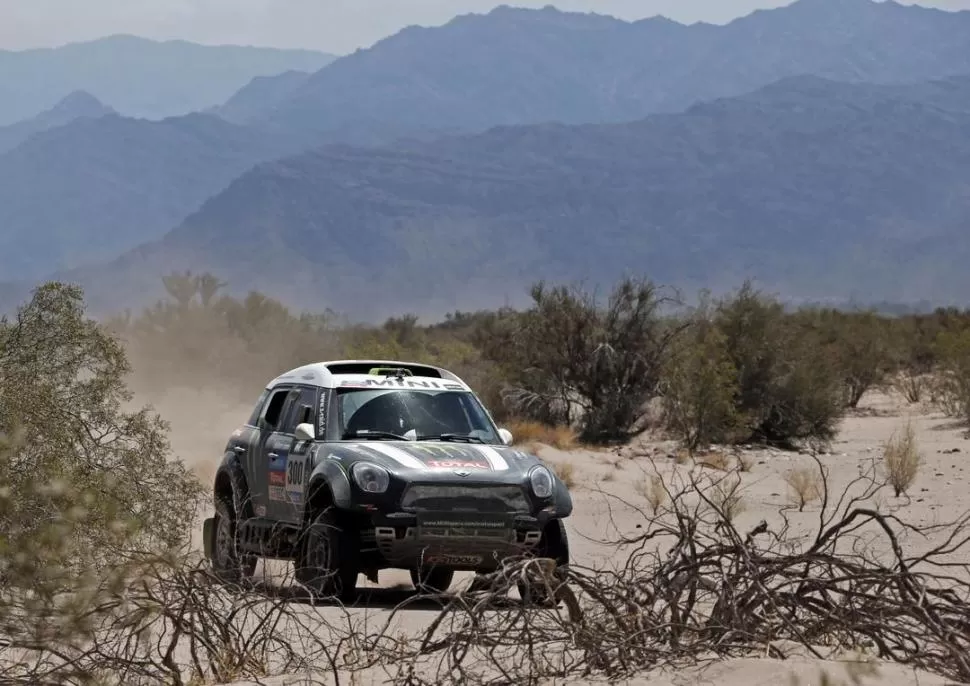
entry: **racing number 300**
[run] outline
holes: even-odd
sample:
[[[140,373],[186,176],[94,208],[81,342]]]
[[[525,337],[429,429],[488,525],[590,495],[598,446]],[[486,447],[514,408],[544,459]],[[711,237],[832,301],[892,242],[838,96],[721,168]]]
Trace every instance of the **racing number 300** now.
[[[302,487],[305,474],[306,460],[292,459],[288,462],[287,469],[287,486],[293,486]]]

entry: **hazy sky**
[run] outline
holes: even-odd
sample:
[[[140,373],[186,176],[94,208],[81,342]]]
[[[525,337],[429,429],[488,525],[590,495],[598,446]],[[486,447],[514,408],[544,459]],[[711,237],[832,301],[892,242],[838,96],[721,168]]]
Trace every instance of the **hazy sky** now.
[[[0,0],[0,48],[13,49],[50,46],[117,33],[128,33],[157,39],[178,38],[205,43],[228,43],[311,48],[345,53],[374,42],[410,24],[433,25],[444,23],[457,14],[486,11],[500,4],[535,7],[551,4],[565,10],[594,11],[633,20],[659,14],[687,23],[700,20],[721,23],[759,8],[779,7],[791,0],[527,0],[503,2],[495,0]],[[947,9],[970,9],[970,0],[921,0],[921,4]]]

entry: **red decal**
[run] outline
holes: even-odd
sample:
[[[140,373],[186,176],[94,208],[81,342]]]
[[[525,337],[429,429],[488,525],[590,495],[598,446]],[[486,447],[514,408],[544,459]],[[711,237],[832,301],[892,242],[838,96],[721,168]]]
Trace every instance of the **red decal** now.
[[[480,469],[487,470],[491,467],[486,463],[480,462],[469,462],[454,460],[445,461],[433,460],[429,460],[427,463],[429,467],[446,469],[451,468]]]
[[[271,471],[269,474],[269,484],[285,484],[285,472]]]

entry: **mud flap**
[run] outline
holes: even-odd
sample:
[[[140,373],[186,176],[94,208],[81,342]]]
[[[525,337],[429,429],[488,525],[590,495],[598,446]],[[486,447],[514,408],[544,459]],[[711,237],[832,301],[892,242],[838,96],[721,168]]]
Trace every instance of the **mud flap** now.
[[[212,559],[214,551],[215,518],[210,517],[205,519],[203,522],[203,549],[206,559]]]

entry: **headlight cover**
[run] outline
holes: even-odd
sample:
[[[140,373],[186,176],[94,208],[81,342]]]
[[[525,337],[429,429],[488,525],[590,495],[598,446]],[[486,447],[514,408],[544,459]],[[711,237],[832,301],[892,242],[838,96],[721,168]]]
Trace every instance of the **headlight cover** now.
[[[549,469],[544,466],[539,465],[530,469],[529,477],[532,490],[535,495],[540,498],[547,498],[551,496],[553,492],[554,479]]]
[[[377,494],[384,493],[388,489],[390,481],[389,473],[383,468],[375,464],[364,462],[359,462],[354,464],[351,470],[353,478],[358,487],[366,493]]]

